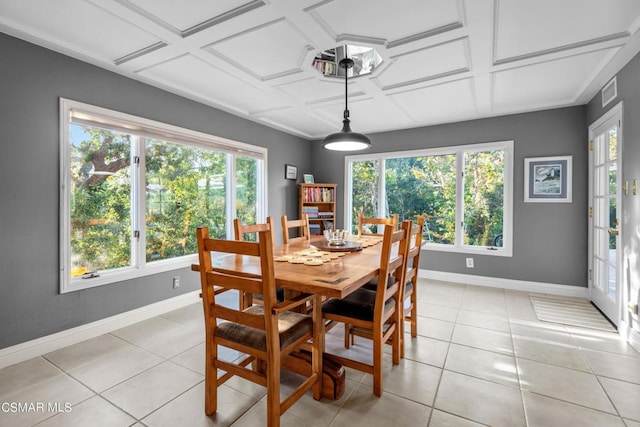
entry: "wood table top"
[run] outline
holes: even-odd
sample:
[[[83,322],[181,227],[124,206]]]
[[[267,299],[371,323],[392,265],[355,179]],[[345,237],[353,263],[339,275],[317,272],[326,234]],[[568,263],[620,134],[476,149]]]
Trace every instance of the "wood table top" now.
[[[381,242],[365,248],[361,251],[347,253],[343,256],[318,265],[309,265],[286,262],[274,262],[274,267],[276,286],[300,292],[331,297],[343,298],[351,293],[378,275],[380,260]],[[249,273],[259,273],[257,258],[234,255],[215,257],[212,261],[214,267],[226,270],[236,271],[240,269]],[[297,252],[315,248],[310,245],[314,242],[323,239],[320,235],[309,240],[300,240],[274,248],[274,257],[293,254]]]

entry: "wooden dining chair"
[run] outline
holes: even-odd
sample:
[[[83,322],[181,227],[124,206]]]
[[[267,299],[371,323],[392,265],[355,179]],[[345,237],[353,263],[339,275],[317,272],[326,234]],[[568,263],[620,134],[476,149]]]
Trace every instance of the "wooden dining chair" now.
[[[291,241],[300,240],[310,240],[309,222],[308,215],[303,214],[301,219],[295,220],[288,220],[286,215],[281,215],[282,235],[283,244],[287,244]],[[298,237],[292,238],[290,237],[289,230],[293,228],[298,228]]]
[[[237,218],[234,219],[234,239],[242,241],[256,241],[258,237],[259,232],[265,230],[265,225],[268,225],[271,232],[271,241],[275,242],[274,233],[274,226],[272,217],[268,216],[266,219],[266,224],[243,224],[241,220]],[[260,294],[252,295],[251,294],[239,293],[239,307],[246,308],[255,303],[262,304],[262,298]],[[284,289],[280,288],[276,288],[276,295],[279,301],[284,301]]]
[[[392,358],[393,364],[398,364],[400,360],[400,339],[402,316],[401,299],[403,269],[411,223],[410,221],[404,221],[400,230],[395,231],[392,225],[386,225],[383,236],[377,285],[375,290],[360,288],[344,299],[332,298],[324,302],[322,306],[322,312],[323,318],[330,322],[340,322],[350,329],[349,333],[368,338],[373,341],[372,363],[367,363],[351,359],[341,355],[331,355],[345,366],[373,375],[373,391],[376,396],[382,396],[382,371],[383,347],[387,341],[392,344]]]
[[[405,344],[404,343],[404,336],[405,322],[410,322],[411,334],[413,338],[417,337],[417,284],[424,225],[425,219],[425,215],[419,215],[416,223],[412,224],[408,238],[407,251],[407,255],[405,259],[403,287],[403,317],[401,339],[401,357],[404,357]]]
[[[197,229],[199,264],[205,322],[205,413],[210,416],[217,412],[217,390],[222,384],[235,375],[267,387],[267,426],[276,427],[280,425],[280,416],[312,387],[315,400],[321,398],[321,347],[319,335],[321,325],[314,324],[313,316],[290,311],[313,297],[304,294],[292,300],[276,303],[272,237],[270,227],[266,225],[258,231],[258,242],[211,239],[207,227]],[[312,340],[311,349],[312,366],[310,375],[297,387],[282,400],[280,394],[281,359],[302,346],[309,350],[308,340]],[[243,310],[230,308],[217,303],[216,297],[222,293],[233,289],[246,293],[263,294],[263,305],[255,305]],[[244,262],[238,262],[236,270],[222,270],[214,267],[213,259],[227,254],[243,255]],[[244,354],[232,363],[218,359],[218,346],[230,348]],[[247,270],[250,263],[247,259],[256,259],[258,268]],[[264,369],[255,369],[256,364]],[[253,370],[248,367],[253,362]],[[222,375],[218,377],[218,369]]]
[[[398,227],[398,222],[399,216],[397,213],[392,215],[390,218],[366,218],[361,211],[358,216],[358,235],[382,235],[381,228],[385,225],[393,225],[395,231]],[[376,226],[376,232],[372,231],[370,226]]]

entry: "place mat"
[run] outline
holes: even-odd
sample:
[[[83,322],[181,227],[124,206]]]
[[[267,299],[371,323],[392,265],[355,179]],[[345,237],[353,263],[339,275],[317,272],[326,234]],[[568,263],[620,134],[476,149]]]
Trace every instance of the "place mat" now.
[[[616,330],[606,318],[587,300],[583,299],[544,295],[530,295],[530,299],[532,303],[536,316],[539,320],[549,322],[600,330],[616,333]]]
[[[335,253],[319,250],[315,248],[311,248],[280,256],[275,257],[273,261],[280,262],[288,262],[294,264],[302,264],[312,266],[318,266],[346,255],[346,253]]]

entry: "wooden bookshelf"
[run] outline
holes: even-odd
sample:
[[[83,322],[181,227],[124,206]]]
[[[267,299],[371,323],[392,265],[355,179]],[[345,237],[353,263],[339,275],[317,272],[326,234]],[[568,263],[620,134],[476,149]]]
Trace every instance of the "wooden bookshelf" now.
[[[299,183],[299,213],[300,217],[306,213],[309,218],[309,226],[311,234],[322,234],[325,229],[331,228],[335,228],[336,212],[336,190],[337,184],[328,184],[316,183],[312,184],[304,183]]]

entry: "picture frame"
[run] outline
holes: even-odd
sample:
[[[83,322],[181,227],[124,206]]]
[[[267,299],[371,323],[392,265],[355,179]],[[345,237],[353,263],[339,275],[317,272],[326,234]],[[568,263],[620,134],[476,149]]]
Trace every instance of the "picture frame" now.
[[[314,182],[314,178],[312,174],[303,174],[304,182],[304,183],[308,183],[313,184]]]
[[[560,156],[524,158],[524,202],[528,203],[532,202],[553,203],[568,203],[572,202],[572,156]]]
[[[297,167],[293,165],[285,164],[285,179],[297,180]]]

